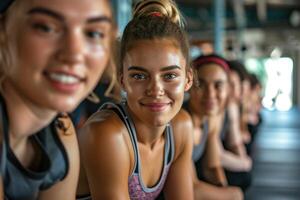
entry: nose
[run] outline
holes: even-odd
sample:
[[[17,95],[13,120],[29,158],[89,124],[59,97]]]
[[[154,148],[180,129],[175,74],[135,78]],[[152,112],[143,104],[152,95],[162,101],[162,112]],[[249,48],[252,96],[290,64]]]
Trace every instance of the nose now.
[[[73,64],[83,62],[84,56],[84,46],[85,48],[84,42],[84,38],[80,32],[80,30],[78,30],[74,29],[74,30],[67,31],[62,39],[60,46],[60,50],[58,52],[58,59],[62,62],[70,64]]]
[[[210,99],[214,98],[216,94],[216,91],[213,85],[209,85],[208,87],[207,85],[206,92],[206,96]]]
[[[148,86],[146,90],[146,95],[149,96],[154,97],[158,97],[164,95],[164,88],[162,83],[157,78],[153,78],[152,80],[151,78]]]

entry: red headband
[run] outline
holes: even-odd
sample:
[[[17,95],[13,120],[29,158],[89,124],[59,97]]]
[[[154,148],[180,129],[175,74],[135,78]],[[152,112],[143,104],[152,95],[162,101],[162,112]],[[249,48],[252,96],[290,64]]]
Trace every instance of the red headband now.
[[[163,16],[162,13],[156,11],[154,12],[149,13],[149,16],[162,17]]]
[[[205,58],[201,58],[194,61],[193,64],[195,68],[198,68],[205,64],[212,63],[218,64],[221,67],[227,72],[230,70],[229,66],[225,61],[220,58],[216,57],[203,57]]]

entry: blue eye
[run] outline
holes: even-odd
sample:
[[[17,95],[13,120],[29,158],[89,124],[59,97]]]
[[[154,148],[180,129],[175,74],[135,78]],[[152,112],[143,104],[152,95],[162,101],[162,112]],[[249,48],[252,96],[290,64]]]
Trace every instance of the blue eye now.
[[[136,80],[145,80],[147,78],[145,74],[132,74],[129,76]]]

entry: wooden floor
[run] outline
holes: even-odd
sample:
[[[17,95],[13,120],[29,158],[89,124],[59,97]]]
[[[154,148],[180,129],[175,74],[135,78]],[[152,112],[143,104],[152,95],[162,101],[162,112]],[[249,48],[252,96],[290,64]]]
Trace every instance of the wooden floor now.
[[[245,200],[300,200],[300,113],[298,109],[295,108],[288,112],[270,111],[262,111],[263,121],[253,146],[253,159],[254,163],[253,168],[253,181],[252,186],[248,189]]]

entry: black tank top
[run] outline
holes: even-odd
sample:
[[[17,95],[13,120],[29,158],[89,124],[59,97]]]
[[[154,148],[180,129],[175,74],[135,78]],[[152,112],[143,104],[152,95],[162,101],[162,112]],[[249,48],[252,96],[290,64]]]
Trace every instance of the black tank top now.
[[[2,174],[5,197],[10,200],[32,200],[37,199],[40,190],[46,190],[59,181],[63,179],[67,175],[69,166],[68,158],[64,147],[57,134],[55,123],[55,120],[47,127],[36,134],[29,137],[36,143],[41,152],[41,159],[37,166],[39,166],[37,171],[33,171],[24,167],[16,157],[9,145],[8,129],[9,123],[5,103],[2,97],[0,95],[0,108],[3,125],[3,130],[2,134],[4,137],[3,143],[5,148],[4,155],[2,151],[2,159],[6,161]]]

